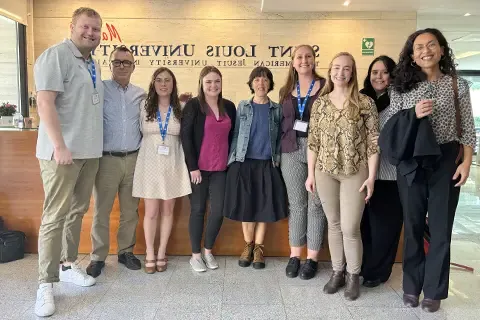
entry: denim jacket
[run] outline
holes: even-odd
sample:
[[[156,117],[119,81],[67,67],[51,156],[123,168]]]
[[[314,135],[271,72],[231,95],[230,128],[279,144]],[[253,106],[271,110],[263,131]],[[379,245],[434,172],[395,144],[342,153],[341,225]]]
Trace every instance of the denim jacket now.
[[[240,162],[244,162],[247,151],[250,135],[250,130],[253,118],[252,100],[242,100],[238,105],[234,132],[228,161],[228,165],[236,161]],[[270,100],[269,123],[269,132],[272,157],[272,162],[279,164],[280,160],[281,134],[280,127],[282,115],[282,107],[281,105]]]

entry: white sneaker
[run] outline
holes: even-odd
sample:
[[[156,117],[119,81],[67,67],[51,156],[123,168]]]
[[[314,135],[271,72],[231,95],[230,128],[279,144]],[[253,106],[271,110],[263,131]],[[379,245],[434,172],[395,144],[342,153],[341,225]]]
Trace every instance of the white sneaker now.
[[[44,283],[39,285],[39,289],[37,291],[37,296],[35,306],[35,314],[40,317],[47,317],[53,315],[55,311],[55,308],[53,292],[53,283]]]
[[[197,272],[203,272],[207,271],[206,265],[202,259],[196,259],[192,257],[190,260],[190,264],[193,270]]]
[[[206,267],[213,270],[219,268],[219,266],[213,255],[213,254],[209,253],[211,254],[204,254],[203,257],[204,262],[205,260]]]
[[[60,265],[59,277],[61,282],[73,283],[79,286],[86,287],[93,286],[96,282],[95,278],[89,276],[86,272],[79,268],[77,264],[71,264],[71,268],[64,271],[62,269],[62,265]]]

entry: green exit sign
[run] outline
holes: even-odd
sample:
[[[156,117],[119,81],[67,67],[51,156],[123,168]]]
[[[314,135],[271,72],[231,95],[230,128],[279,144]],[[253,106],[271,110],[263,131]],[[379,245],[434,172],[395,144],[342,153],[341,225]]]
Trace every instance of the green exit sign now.
[[[375,39],[373,38],[363,38],[362,41],[362,55],[367,56],[373,56],[374,54],[375,43]]]

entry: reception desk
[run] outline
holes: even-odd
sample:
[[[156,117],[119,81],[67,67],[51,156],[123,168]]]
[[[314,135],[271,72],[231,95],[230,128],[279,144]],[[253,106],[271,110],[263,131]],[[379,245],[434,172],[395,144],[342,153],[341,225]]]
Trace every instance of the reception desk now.
[[[37,137],[37,130],[21,130],[17,129],[7,130],[0,129],[0,216],[4,219],[7,229],[24,231],[27,237],[26,248],[27,252],[36,253],[37,249],[38,234],[41,218],[44,194],[39,171],[39,163],[35,156],[35,149]],[[188,230],[188,226],[190,207],[188,197],[178,199],[175,208],[175,220],[167,251],[168,255],[189,255],[191,251]],[[217,255],[238,255],[243,251],[244,242],[240,223],[225,219],[213,251]],[[276,223],[269,224],[265,241],[265,255],[270,256],[289,256],[290,252],[288,240],[288,224],[287,219]],[[80,253],[89,253],[91,249],[90,233],[93,215],[93,198],[90,208],[84,218],[81,232]],[[119,224],[119,205],[116,199],[111,214],[110,253],[115,254],[117,249],[116,236]],[[139,212],[139,221],[136,236],[137,241],[134,252],[138,254],[145,254],[145,243],[143,231],[143,224],[144,208],[143,201],[140,201]],[[321,251],[320,260],[330,260],[328,246],[325,239],[324,247]],[[400,242],[397,254],[397,261],[401,261],[403,242],[403,237]]]

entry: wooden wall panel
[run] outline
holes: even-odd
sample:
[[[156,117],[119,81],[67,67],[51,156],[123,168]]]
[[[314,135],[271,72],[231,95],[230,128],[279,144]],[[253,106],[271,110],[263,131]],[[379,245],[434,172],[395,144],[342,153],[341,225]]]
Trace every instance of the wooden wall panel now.
[[[35,157],[35,151],[37,132],[33,131],[0,131],[0,185],[0,216],[4,219],[7,229],[24,231],[27,237],[26,248],[27,252],[37,253],[38,231],[40,226],[44,194],[40,174],[38,161]],[[188,229],[190,207],[188,197],[184,197],[177,200],[175,207],[175,222],[167,250],[169,255],[187,255],[191,253]],[[244,242],[240,223],[225,219],[224,223],[214,248],[215,253],[221,255],[239,255],[243,248]],[[288,224],[285,220],[274,224],[269,224],[265,244],[265,254],[272,256],[289,256],[288,233]],[[81,232],[80,253],[89,253],[91,249],[90,231],[92,223],[94,202],[92,197],[89,210],[84,217]],[[110,238],[111,242],[110,253],[115,254],[117,249],[116,236],[119,224],[119,204],[116,198],[111,215],[111,231]],[[136,236],[137,241],[134,252],[138,254],[145,254],[145,243],[143,229],[144,204],[141,200],[139,208],[139,221]],[[322,251],[321,257],[324,261],[329,259],[328,247]],[[159,231],[155,242],[158,244]]]
[[[347,51],[353,54],[357,61],[359,82],[363,82],[368,66],[373,57],[361,55],[361,38],[366,37],[374,37],[376,41],[376,55],[386,54],[396,59],[406,38],[416,28],[416,15],[413,11],[394,15],[385,12],[263,13],[259,10],[261,1],[211,0],[188,1],[184,0],[174,2],[121,0],[117,1],[75,1],[69,2],[38,0],[34,1],[34,38],[35,58],[48,47],[69,37],[69,23],[72,12],[81,5],[94,7],[102,15],[104,24],[103,31],[108,32],[106,24],[115,26],[124,45],[164,45],[195,44],[195,55],[190,57],[137,56],[139,62],[131,81],[146,88],[154,71],[159,66],[150,64],[150,60],[168,61],[173,60],[200,60],[218,66],[217,61],[226,62],[245,59],[246,65],[231,67],[221,64],[219,68],[224,76],[224,96],[235,102],[248,97],[250,93],[245,83],[256,61],[290,61],[289,56],[272,58],[268,46],[294,46],[302,43],[306,43],[319,46],[318,69],[320,73],[325,75],[331,58],[340,51]],[[256,58],[225,58],[207,57],[206,52],[208,45],[256,46]],[[202,66],[190,67],[184,66],[169,66],[176,74],[179,84],[180,91],[197,92],[198,75]],[[271,66],[277,87],[270,95],[274,100],[278,99],[278,90],[284,82],[288,66]],[[98,56],[104,49],[98,48],[95,57],[106,64],[102,69],[102,79],[110,78],[107,56]],[[119,40],[102,41],[101,45],[121,44]]]
[[[350,51],[357,60],[358,78],[362,82],[369,64],[374,57],[361,55],[361,38],[374,37],[376,41],[375,55],[386,54],[396,59],[407,36],[416,29],[416,14],[412,12],[397,13],[375,12],[260,13],[260,0],[200,0],[196,1],[110,0],[85,1],[35,0],[33,4],[33,31],[28,39],[33,61],[47,48],[69,37],[69,24],[72,11],[81,6],[90,6],[99,11],[103,18],[103,31],[108,33],[107,24],[115,26],[122,40],[103,40],[101,45],[164,45],[195,44],[195,57],[136,56],[138,63],[131,82],[146,88],[153,72],[159,66],[153,65],[149,61],[200,60],[216,66],[218,59],[227,64],[243,58],[225,58],[207,57],[206,50],[208,45],[256,46],[256,57],[245,58],[245,66],[220,66],[224,79],[224,96],[235,102],[249,97],[250,93],[246,84],[248,76],[256,61],[261,61],[266,64],[278,62],[280,66],[271,66],[277,88],[269,95],[275,100],[287,74],[288,66],[281,66],[282,61],[290,61],[290,57],[272,57],[270,46],[293,46],[304,43],[320,46],[317,70],[325,76],[331,58],[339,51]],[[34,156],[36,132],[0,132],[0,182],[0,214],[5,215],[8,227],[24,230],[28,236],[28,252],[35,252],[43,200],[43,192],[38,170],[38,162]],[[189,202],[186,197],[177,202],[175,210],[176,221],[168,249],[169,254],[189,254],[190,248],[188,233]],[[243,242],[240,224],[226,220],[214,250],[218,254],[237,255],[242,250]],[[289,256],[287,220],[269,226],[266,241],[266,255]],[[196,92],[200,66],[171,66],[178,79],[180,92]],[[90,250],[90,231],[92,220],[92,209],[84,217],[80,251],[87,254]],[[116,200],[111,217],[111,253],[115,253],[119,214],[118,202]],[[143,253],[145,249],[143,234],[143,201],[139,210],[140,215],[135,253]],[[106,65],[101,68],[103,80],[110,77],[110,68]],[[96,50],[96,57],[102,63],[107,58],[100,55],[102,48]],[[329,259],[328,249],[322,251],[321,259]],[[34,91],[32,76],[30,72],[29,90]],[[401,259],[401,249],[397,258]]]

